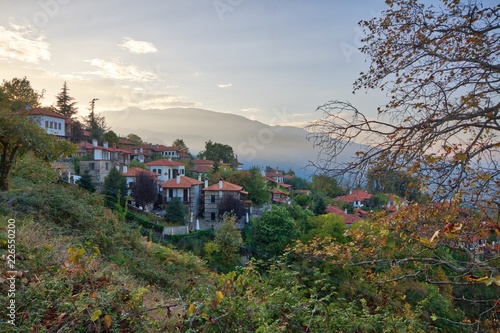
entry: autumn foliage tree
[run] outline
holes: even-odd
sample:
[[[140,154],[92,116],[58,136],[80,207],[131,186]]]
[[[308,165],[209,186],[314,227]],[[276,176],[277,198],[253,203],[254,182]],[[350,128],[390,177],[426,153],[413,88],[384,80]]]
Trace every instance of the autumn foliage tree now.
[[[462,1],[440,0],[435,6],[415,0],[388,0],[386,10],[378,17],[360,23],[365,35],[361,49],[371,63],[367,71],[361,73],[354,85],[354,91],[377,89],[385,91],[391,101],[378,108],[376,118],[343,101],[331,101],[319,107],[325,117],[308,125],[309,137],[320,150],[318,161],[313,163],[322,171],[333,176],[348,175],[347,179],[362,181],[370,170],[385,170],[384,176],[398,175],[399,179],[419,179],[418,187],[431,194],[432,203],[424,205],[412,205],[389,217],[372,216],[369,224],[349,229],[346,234],[353,241],[346,244],[315,242],[296,248],[301,255],[353,269],[358,274],[364,273],[378,286],[385,288],[385,284],[401,285],[395,281],[415,281],[427,292],[447,297],[447,307],[461,308],[463,314],[474,309],[466,319],[437,311],[438,304],[425,303],[436,312],[428,314],[443,331],[469,331],[494,332],[500,329],[498,314],[500,278],[500,254],[493,246],[500,236],[499,212],[500,182],[499,158],[500,108],[500,71],[499,54],[500,6],[483,4],[480,0]],[[354,142],[366,144],[365,149],[357,153],[353,161],[337,164],[335,159],[346,147]],[[407,183],[409,189],[416,185]]]
[[[40,106],[40,101],[42,94],[33,89],[28,79],[25,77],[21,79],[15,78],[10,81],[4,80],[0,88],[0,190],[8,190],[9,186],[8,177],[15,162],[18,157],[30,152],[48,162],[53,161],[63,156],[67,156],[76,151],[76,147],[70,143],[64,140],[59,140],[48,134],[39,126],[35,122],[29,115],[27,108]]]
[[[488,7],[478,0],[466,1],[441,0],[437,5],[427,5],[418,1],[396,0],[387,2],[388,8],[378,17],[359,23],[365,34],[361,50],[371,62],[367,71],[361,73],[354,85],[354,90],[377,89],[385,91],[390,99],[387,105],[378,108],[378,118],[372,118],[348,102],[332,101],[317,108],[324,113],[324,118],[309,125],[308,130],[312,131],[310,138],[321,151],[321,162],[316,164],[325,171],[335,174],[351,172],[359,176],[375,162],[425,177],[429,189],[435,189],[435,198],[448,199],[453,196],[467,195],[467,200],[498,198],[500,187],[498,161],[500,150],[498,135],[500,128],[500,102],[498,98],[500,74],[498,32],[500,28],[500,5]],[[341,165],[334,165],[334,158],[348,145],[355,141],[370,144],[366,150],[359,152],[355,161]]]

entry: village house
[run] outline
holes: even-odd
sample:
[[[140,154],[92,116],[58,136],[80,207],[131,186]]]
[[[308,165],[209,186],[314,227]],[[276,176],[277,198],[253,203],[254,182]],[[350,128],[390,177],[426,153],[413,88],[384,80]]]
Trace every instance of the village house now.
[[[93,138],[92,143],[90,143],[83,141],[79,143],[78,150],[79,157],[83,159],[80,163],[80,175],[87,171],[92,175],[94,181],[99,185],[103,183],[111,168],[115,167],[121,172],[126,172],[126,167],[131,160],[132,154],[130,151],[122,149],[117,149],[115,144],[111,147],[108,146],[108,142],[104,141],[103,146],[99,146],[97,140]]]
[[[241,194],[247,194],[247,192],[243,191],[243,187],[223,180],[222,181],[222,177],[217,183],[210,186],[208,186],[208,181],[205,181],[205,186],[202,190],[204,194],[205,220],[207,222],[213,223],[220,222],[219,209],[220,203],[223,197],[229,195],[239,200]]]
[[[359,208],[363,207],[366,203],[366,201],[372,197],[372,194],[369,193],[362,190],[356,190],[354,191],[350,191],[350,193],[346,195],[333,198],[334,201],[339,201],[348,204],[352,205],[355,208]]]
[[[158,174],[158,181],[162,183],[172,179],[176,178],[177,174],[182,176],[185,175],[185,164],[175,161],[170,160],[172,159],[160,159],[146,163],[146,167],[151,171]]]
[[[278,189],[273,189],[272,194],[272,202],[277,203],[288,203],[290,202],[289,193],[282,191]]]
[[[28,114],[34,121],[36,123],[49,134],[62,138],[70,139],[72,135],[72,122],[70,118],[54,111],[42,108],[34,108],[29,110]]]
[[[349,214],[347,213],[347,209],[342,209],[336,206],[328,205],[326,209],[327,214],[332,214],[336,216],[342,217],[346,226],[350,226],[356,222],[357,222],[363,219],[362,218],[355,214]]]
[[[140,174],[144,173],[149,176],[155,177],[156,181],[158,177],[158,174],[148,170],[136,167],[132,167],[134,168],[125,168],[125,170],[122,174],[126,179],[127,187],[129,191],[128,195],[129,194],[131,194],[131,190],[133,187],[135,183],[137,178]]]
[[[164,203],[170,203],[173,198],[179,198],[188,208],[190,214],[195,217],[199,215],[200,211],[199,207],[201,200],[201,188],[204,183],[199,179],[195,179],[178,174],[175,178],[167,181],[161,184],[163,200]]]
[[[206,178],[209,172],[213,171],[214,161],[205,159],[193,159],[192,161],[194,165],[189,171],[190,172],[194,175],[202,176],[202,179]]]

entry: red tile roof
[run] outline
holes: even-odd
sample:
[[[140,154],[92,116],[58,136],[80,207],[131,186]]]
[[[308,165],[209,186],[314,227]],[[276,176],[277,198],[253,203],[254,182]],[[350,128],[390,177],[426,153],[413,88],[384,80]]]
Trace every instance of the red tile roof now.
[[[368,199],[372,197],[372,195],[362,190],[356,190],[349,194],[342,196],[341,196],[334,198],[334,200],[339,201],[341,201],[347,203],[352,203],[356,201],[363,201]]]
[[[41,115],[48,116],[56,118],[64,119],[68,119],[68,117],[61,114],[47,109],[41,108],[32,108],[34,109],[30,109],[28,112],[29,115]]]
[[[202,182],[197,180],[186,176],[180,176],[179,179],[179,183],[177,182],[177,178],[172,179],[161,184],[162,189],[163,188],[189,188],[195,185],[200,185],[204,183]]]
[[[196,165],[196,166],[190,169],[189,171],[194,172],[203,173],[207,173],[211,171],[213,167],[212,165]]]
[[[336,206],[328,205],[326,209],[327,213],[334,214],[332,215],[340,216],[344,218],[344,223],[349,225],[359,221],[361,220],[361,218],[355,215],[350,214],[346,214],[345,211]]]
[[[148,166],[185,166],[185,164],[179,162],[166,159],[159,159],[161,160],[152,161],[145,164]]]
[[[232,191],[237,192],[242,191],[243,187],[238,185],[227,182],[228,181],[221,181],[216,183],[203,189],[205,191]],[[222,187],[220,187],[220,182],[222,182]]]
[[[192,160],[195,165],[206,164],[214,165],[214,161],[205,159],[194,159]]]
[[[138,174],[143,173],[157,177],[158,177],[158,174],[148,170],[136,167],[132,168],[129,168],[126,173],[124,173],[122,174],[126,177],[136,177]]]
[[[274,194],[280,194],[288,196],[289,194],[286,192],[281,191],[277,189],[275,189],[271,192]]]

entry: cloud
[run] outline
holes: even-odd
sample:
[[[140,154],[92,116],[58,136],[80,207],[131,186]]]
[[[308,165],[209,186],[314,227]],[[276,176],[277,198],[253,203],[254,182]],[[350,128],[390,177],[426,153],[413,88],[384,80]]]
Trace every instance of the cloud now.
[[[109,60],[101,59],[95,58],[97,59],[85,60],[93,66],[98,67],[98,70],[93,72],[86,72],[83,74],[92,74],[111,79],[132,81],[135,82],[150,82],[158,79],[156,74],[147,70],[142,69],[136,66],[123,64],[120,60],[116,59]]]
[[[133,39],[126,37],[128,38],[124,38],[124,42],[122,44],[118,44],[121,48],[125,49],[132,53],[139,54],[156,53],[157,49],[155,45],[154,44],[150,42],[133,40]]]
[[[184,96],[165,93],[148,91],[140,88],[120,87],[116,87],[114,95],[114,109],[122,109],[126,107],[134,106],[143,109],[161,109],[175,107],[200,107],[201,103],[190,101],[186,101]]]
[[[43,40],[45,36],[41,35],[37,37],[31,36],[32,32],[27,26],[14,25],[12,23],[10,29],[0,25],[0,59],[3,60],[10,61],[15,60],[30,63],[39,63],[40,59],[46,61],[50,60],[49,44]]]
[[[260,112],[263,111],[257,108],[245,108],[240,110],[243,112]]]
[[[223,88],[233,87],[232,86],[232,84],[230,83],[226,84],[218,84],[218,87]]]

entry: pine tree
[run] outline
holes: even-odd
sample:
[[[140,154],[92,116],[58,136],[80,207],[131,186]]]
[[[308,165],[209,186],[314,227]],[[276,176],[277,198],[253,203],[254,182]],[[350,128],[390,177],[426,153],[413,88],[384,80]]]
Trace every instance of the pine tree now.
[[[94,111],[95,107],[95,103],[98,99],[94,98],[90,103],[90,112],[88,116],[84,120],[86,130],[90,132],[91,136],[91,139],[96,139],[100,142],[102,142],[104,138],[104,135],[107,131],[109,129],[107,125],[104,116],[96,115]]]
[[[77,183],[78,186],[85,189],[90,192],[94,192],[96,191],[96,187],[93,181],[92,177],[89,173],[87,169],[83,175],[82,175],[80,179]]]
[[[72,117],[73,116],[77,113],[76,102],[74,102],[74,98],[68,95],[69,87],[68,89],[67,85],[66,81],[65,81],[60,93],[56,96],[57,100],[57,108],[58,112],[66,116]]]

